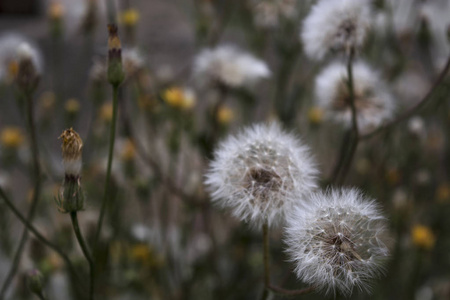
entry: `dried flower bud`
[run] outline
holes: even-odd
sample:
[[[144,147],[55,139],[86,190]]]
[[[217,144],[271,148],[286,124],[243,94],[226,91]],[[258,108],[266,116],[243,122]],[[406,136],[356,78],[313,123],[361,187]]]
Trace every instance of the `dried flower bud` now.
[[[122,65],[121,48],[121,44],[120,40],[118,36],[118,30],[117,25],[113,24],[109,24],[108,27],[109,36],[108,41],[108,66],[107,75],[109,83],[116,87],[120,85],[124,79],[124,73]]]
[[[35,269],[32,270],[27,273],[27,282],[29,290],[33,293],[37,295],[41,295],[42,294],[43,284],[43,276],[39,270]]]
[[[65,171],[65,176],[62,187],[60,189],[59,195],[56,201],[59,211],[63,213],[76,212],[84,208],[84,195],[81,186],[81,180],[80,171],[81,173],[82,159],[81,161],[83,143],[78,133],[71,128],[64,131],[59,138],[62,138],[62,149],[63,163]]]
[[[81,163],[83,142],[78,133],[71,128],[64,131],[59,138],[62,139],[62,149],[63,163],[65,170],[65,175],[72,175],[78,178],[81,170]]]

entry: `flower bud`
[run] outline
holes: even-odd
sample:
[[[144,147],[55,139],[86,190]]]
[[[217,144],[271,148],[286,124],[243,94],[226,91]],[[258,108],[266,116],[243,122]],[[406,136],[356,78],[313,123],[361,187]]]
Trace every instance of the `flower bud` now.
[[[57,199],[56,200],[59,212],[65,213],[76,212],[84,209],[84,196],[81,185],[81,175],[80,177],[82,162],[82,150],[83,144],[82,140],[77,132],[71,128],[64,131],[59,138],[62,138],[62,149],[63,163],[65,171],[65,177]]]
[[[30,270],[27,275],[27,284],[30,291],[35,294],[40,295],[42,294],[43,284],[43,276],[39,270],[36,269]]]
[[[120,85],[124,79],[124,73],[122,65],[121,48],[121,44],[120,40],[118,36],[118,30],[117,25],[113,24],[109,24],[108,27],[109,36],[108,41],[108,66],[107,75],[109,83],[116,87]]]
[[[23,92],[28,93],[32,93],[36,88],[38,84],[40,79],[40,75],[38,69],[33,58],[34,51],[28,43],[23,43],[17,48],[18,58],[18,67],[16,79],[16,83]]]

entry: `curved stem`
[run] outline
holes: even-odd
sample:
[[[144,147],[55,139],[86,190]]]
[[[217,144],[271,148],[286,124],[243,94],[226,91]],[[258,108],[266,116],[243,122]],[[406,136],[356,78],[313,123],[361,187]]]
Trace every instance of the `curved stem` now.
[[[263,294],[261,299],[264,300],[268,299],[269,294],[270,278],[270,265],[269,244],[269,230],[267,220],[263,225],[263,249],[264,271],[264,289]]]
[[[80,230],[78,222],[77,213],[75,212],[71,212],[70,214],[74,230],[75,233],[80,246],[89,264],[90,272],[90,280],[89,295],[89,299],[92,300],[94,299],[94,282],[95,278],[94,269],[94,262],[91,254],[88,248]]]
[[[40,194],[41,182],[40,173],[39,158],[36,134],[35,129],[34,119],[33,112],[33,107],[32,94],[26,94],[27,118],[27,123],[28,131],[30,136],[31,148],[33,164],[33,175],[34,185],[33,196],[30,208],[27,215],[27,221],[31,221],[35,214],[38,204]],[[27,241],[28,237],[28,229],[26,226],[23,231],[19,245],[14,257],[13,263],[4,283],[3,284],[0,293],[0,299],[4,299],[3,298],[17,271],[25,245]]]
[[[267,288],[269,289],[276,293],[288,296],[292,296],[301,295],[307,294],[312,292],[316,289],[314,287],[310,287],[298,290],[290,290],[279,287],[277,286],[271,285]]]
[[[70,260],[66,254],[57,246],[45,238],[19,211],[10,200],[6,195],[2,188],[0,186],[0,195],[4,200],[6,204],[16,216],[24,225],[28,230],[32,232],[37,239],[45,245],[50,248],[54,251],[63,259],[67,266],[69,270],[75,277],[80,282],[80,278],[76,272]]]
[[[111,122],[110,133],[109,145],[109,149],[106,178],[104,189],[104,195],[102,201],[100,215],[97,226],[93,247],[93,249],[96,249],[101,231],[103,221],[106,208],[106,205],[108,197],[110,184],[111,174],[111,170],[113,158],[115,138],[116,126],[117,121],[118,99],[118,86],[113,86],[113,114]]]
[[[415,114],[427,104],[431,100],[434,93],[441,84],[445,78],[450,69],[450,55],[445,66],[430,89],[419,102],[410,109],[395,119],[388,123],[371,132],[364,135],[360,136],[360,139],[368,139],[373,137],[384,131],[388,130],[400,123],[406,120]]]

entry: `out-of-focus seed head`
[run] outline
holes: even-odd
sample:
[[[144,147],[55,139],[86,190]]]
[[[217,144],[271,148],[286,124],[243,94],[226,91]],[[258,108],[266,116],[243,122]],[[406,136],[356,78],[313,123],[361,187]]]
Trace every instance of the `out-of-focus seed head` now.
[[[18,86],[24,93],[29,94],[33,93],[37,87],[41,76],[39,69],[39,67],[36,63],[36,50],[32,48],[30,44],[26,43],[22,43],[17,50],[17,55],[18,67],[17,71],[16,82]]]
[[[311,58],[321,60],[329,51],[342,51],[348,53],[361,47],[366,38],[370,22],[371,15],[370,2],[367,0],[320,0],[313,6],[311,11],[304,21],[301,36],[306,54]]]
[[[362,290],[368,290],[371,280],[382,274],[384,270],[384,263],[389,255],[388,245],[390,241],[386,229],[387,222],[378,209],[373,200],[367,199],[357,189],[344,189],[342,190],[332,190],[325,193],[319,192],[310,196],[310,205],[306,207],[296,207],[288,217],[286,231],[286,237],[287,251],[295,265],[295,272],[300,279],[320,290],[331,292],[339,291],[348,296],[355,287]]]
[[[276,122],[270,125],[257,125],[245,129],[236,136],[230,136],[220,144],[215,152],[215,156],[206,175],[205,183],[210,191],[213,201],[223,207],[230,208],[235,216],[259,228],[266,222],[270,225],[274,225],[284,222],[285,214],[300,200],[288,197],[292,192],[300,196],[308,193],[316,187],[315,177],[317,170],[313,161],[309,154],[309,149],[294,135],[284,132]]]

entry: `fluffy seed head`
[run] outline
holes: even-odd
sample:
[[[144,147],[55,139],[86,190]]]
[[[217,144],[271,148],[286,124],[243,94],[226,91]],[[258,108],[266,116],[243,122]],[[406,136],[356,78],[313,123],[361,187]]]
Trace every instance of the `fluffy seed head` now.
[[[311,11],[304,21],[301,36],[304,45],[304,49],[309,58],[320,60],[330,51],[344,51],[348,53],[351,49],[356,49],[361,47],[366,37],[370,22],[371,13],[370,8],[370,4],[368,0],[320,0],[317,4],[313,6]]]
[[[231,46],[221,46],[214,49],[207,49],[202,51],[196,58],[194,64],[194,73],[200,84],[219,84],[234,88],[250,85],[260,79],[270,77],[270,72],[265,62],[258,59]]]
[[[369,66],[361,62],[356,62],[353,66],[354,92],[358,126],[362,132],[373,129],[392,117],[395,109],[393,98],[387,91],[385,84],[380,79],[378,74],[372,70]],[[335,62],[328,66],[317,76],[315,84],[316,104],[324,110],[326,118],[339,123],[343,123],[347,127],[351,126],[351,109],[349,92],[347,84],[348,78],[346,67],[344,64]]]
[[[297,200],[287,196],[292,193],[302,196],[310,192],[316,185],[315,177],[317,170],[310,156],[308,147],[294,136],[283,131],[277,123],[269,125],[257,125],[245,129],[236,136],[230,136],[219,145],[215,153],[215,158],[211,163],[210,168],[206,175],[205,183],[210,191],[213,201],[223,207],[230,208],[235,216],[259,228],[265,221],[270,225],[279,223],[284,220],[286,212],[291,209]]]
[[[287,218],[286,237],[287,250],[292,260],[296,265],[295,270],[298,277],[307,283],[329,293],[339,291],[347,295],[351,294],[354,287],[364,290],[369,290],[369,281],[383,273],[383,263],[388,256],[388,236],[386,232],[386,221],[373,201],[365,198],[357,189],[345,189],[341,190],[332,190],[325,193],[318,193],[311,195],[310,205],[305,208],[297,206]]]

